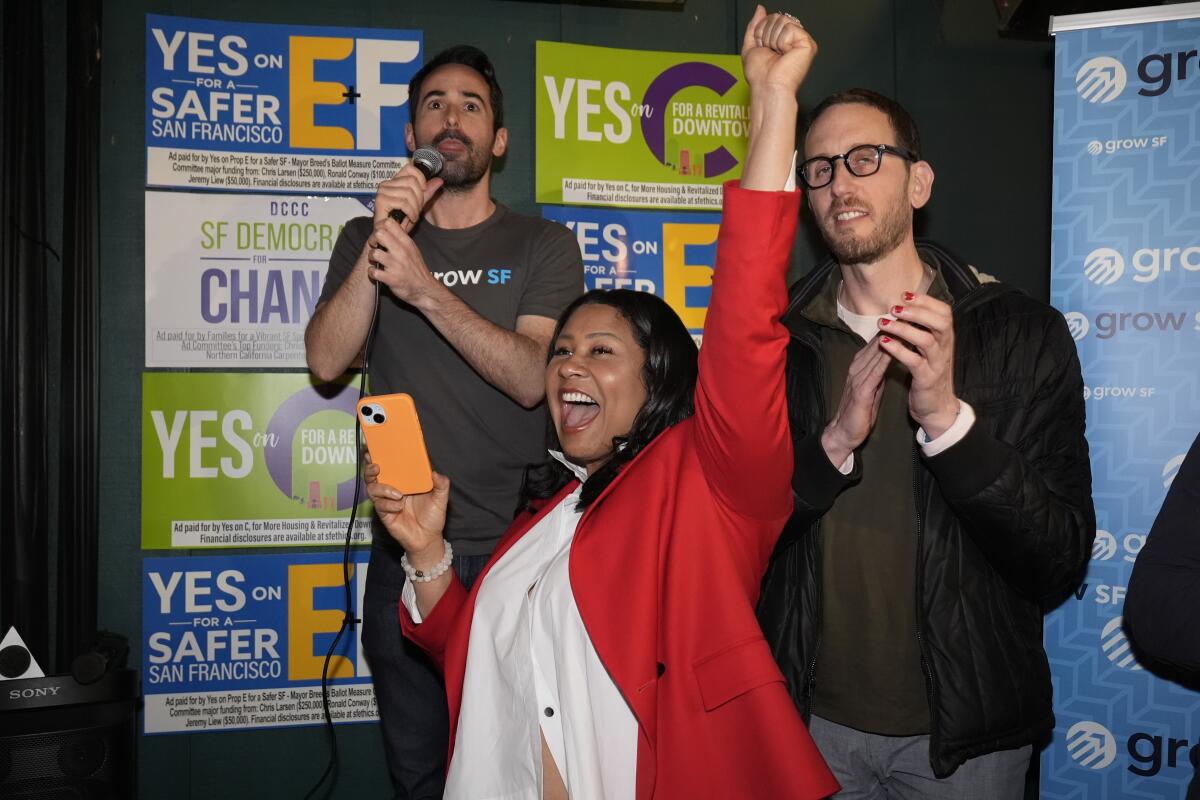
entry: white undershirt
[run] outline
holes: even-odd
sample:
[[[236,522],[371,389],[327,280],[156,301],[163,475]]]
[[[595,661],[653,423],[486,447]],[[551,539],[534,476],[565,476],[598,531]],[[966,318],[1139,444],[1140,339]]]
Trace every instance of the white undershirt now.
[[[542,735],[571,797],[601,800],[633,800],[636,786],[637,720],[597,655],[582,621],[570,586],[568,570],[570,550],[581,514],[575,509],[582,485],[548,513],[490,568],[478,591],[471,625],[458,728],[444,796],[450,800],[542,800]],[[412,585],[406,582],[401,600],[416,624],[421,622]],[[551,453],[584,480],[587,472]]]
[[[971,406],[960,399],[958,415],[950,427],[935,439],[930,439],[922,427],[916,432],[916,439],[926,457],[932,457],[937,455],[962,440],[969,431],[975,420],[975,412]],[[837,315],[847,326],[864,340],[868,342],[881,332],[878,326],[879,315],[861,315],[853,312],[843,305],[839,299],[837,303]],[[853,471],[854,457],[853,451],[839,467],[839,471],[848,475]],[[894,320],[896,316],[890,313],[882,315]]]

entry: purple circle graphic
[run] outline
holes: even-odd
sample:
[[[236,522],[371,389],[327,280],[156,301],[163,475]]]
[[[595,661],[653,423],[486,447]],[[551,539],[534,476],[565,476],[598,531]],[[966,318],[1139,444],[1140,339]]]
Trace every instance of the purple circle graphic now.
[[[661,73],[648,87],[642,104],[654,110],[650,116],[642,116],[641,124],[644,140],[654,156],[662,163],[666,164],[665,147],[665,112],[671,99],[681,90],[693,86],[706,87],[721,97],[738,82],[736,77],[718,66],[701,62],[686,62],[669,68]],[[737,160],[723,145],[704,155],[704,175],[714,177],[720,175],[736,166]]]
[[[267,428],[267,442],[264,446],[264,458],[270,475],[277,486],[286,496],[296,498],[292,484],[293,445],[295,435],[301,424],[313,414],[329,410],[342,411],[350,415],[352,424],[355,420],[357,395],[348,385],[328,384],[319,387],[304,387],[282,403],[272,417]],[[336,492],[338,510],[348,509],[353,502],[355,483],[361,478],[357,474],[338,484]],[[335,389],[331,396],[323,394]]]

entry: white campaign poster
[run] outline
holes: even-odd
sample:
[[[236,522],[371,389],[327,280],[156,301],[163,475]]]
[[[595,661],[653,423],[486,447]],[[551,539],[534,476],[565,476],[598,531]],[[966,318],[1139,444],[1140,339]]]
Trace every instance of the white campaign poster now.
[[[332,248],[346,220],[371,213],[361,202],[352,198],[168,192],[145,192],[146,367],[305,367],[303,332],[320,295]]]

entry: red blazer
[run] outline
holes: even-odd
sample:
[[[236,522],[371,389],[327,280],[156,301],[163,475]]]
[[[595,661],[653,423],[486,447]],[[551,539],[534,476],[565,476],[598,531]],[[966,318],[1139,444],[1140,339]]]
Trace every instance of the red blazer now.
[[[664,432],[633,459],[583,514],[570,552],[569,576],[579,610],[594,647],[638,720],[637,799],[824,798],[838,789],[792,702],[754,615],[761,576],[792,506],[790,482],[793,465],[784,394],[784,361],[788,335],[780,320],[787,298],[785,277],[798,216],[799,194],[746,191],[731,184],[726,186],[714,284],[707,320],[693,417]],[[427,650],[445,673],[453,755],[475,596],[492,565],[577,484],[574,480],[535,514],[522,514],[512,523],[470,594],[457,579],[421,625],[414,625],[402,607],[399,616],[405,635]]]

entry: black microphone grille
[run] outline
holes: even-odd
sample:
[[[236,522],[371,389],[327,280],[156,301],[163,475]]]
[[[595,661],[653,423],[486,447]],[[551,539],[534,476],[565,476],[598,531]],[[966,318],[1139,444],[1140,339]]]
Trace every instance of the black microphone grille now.
[[[436,149],[427,147],[421,147],[414,151],[411,158],[411,162],[422,172],[427,179],[431,178],[439,174],[444,166],[444,162],[442,156]]]

